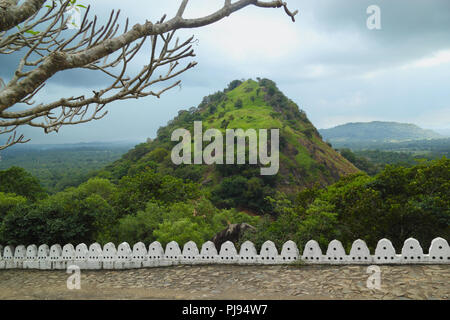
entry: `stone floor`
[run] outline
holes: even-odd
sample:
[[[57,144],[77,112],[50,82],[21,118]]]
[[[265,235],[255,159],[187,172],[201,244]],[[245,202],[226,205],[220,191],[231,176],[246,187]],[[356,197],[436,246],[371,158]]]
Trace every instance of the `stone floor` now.
[[[81,271],[81,290],[69,290],[66,285],[69,275],[63,271],[14,270],[0,270],[0,299],[212,299],[441,299],[448,300],[450,296],[450,265],[381,266],[381,289],[367,289],[366,282],[371,273],[367,273],[367,266],[246,266],[222,265],[220,266],[181,266],[115,271]]]

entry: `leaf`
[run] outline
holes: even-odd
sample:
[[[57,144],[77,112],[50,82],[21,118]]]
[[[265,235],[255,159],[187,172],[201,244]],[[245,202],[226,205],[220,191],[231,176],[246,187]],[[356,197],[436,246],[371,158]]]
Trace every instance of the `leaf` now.
[[[36,35],[40,33],[39,31],[28,30],[25,32],[33,35]]]

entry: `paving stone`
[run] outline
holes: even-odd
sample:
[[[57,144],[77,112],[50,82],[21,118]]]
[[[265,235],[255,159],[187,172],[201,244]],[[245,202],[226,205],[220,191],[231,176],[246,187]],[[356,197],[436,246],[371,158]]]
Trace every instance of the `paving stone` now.
[[[116,271],[88,270],[81,270],[81,279],[82,291],[76,294],[65,288],[68,275],[63,271],[17,270],[0,270],[0,299],[47,299],[53,297],[60,299],[122,299],[129,298],[144,299],[167,298],[190,299],[207,297],[217,299],[254,299],[258,297],[271,299],[308,298],[357,299],[441,299],[448,300],[450,295],[450,265],[433,266],[425,265],[419,266],[397,265],[381,267],[381,290],[366,288],[366,281],[369,276],[366,272],[368,266],[302,266],[298,267],[286,266],[241,266],[237,265],[215,266],[181,266]]]

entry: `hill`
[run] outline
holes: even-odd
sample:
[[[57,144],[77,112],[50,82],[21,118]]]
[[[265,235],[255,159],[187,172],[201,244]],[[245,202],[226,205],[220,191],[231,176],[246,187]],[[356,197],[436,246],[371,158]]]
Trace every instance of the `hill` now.
[[[404,123],[392,122],[372,121],[374,122],[367,122],[349,123],[326,129],[320,129],[319,131],[325,140],[331,142],[336,147],[349,146],[351,144],[367,144],[392,143],[419,140],[436,139],[443,138],[441,135],[431,130],[423,129],[416,125]]]
[[[308,119],[305,113],[295,103],[280,92],[273,81],[264,79],[242,81],[236,80],[231,82],[227,88],[204,98],[198,107],[180,111],[178,115],[165,126],[160,128],[155,139],[138,145],[98,175],[116,181],[127,175],[133,175],[147,169],[200,183],[204,188],[208,190],[215,205],[225,208],[235,207],[260,212],[264,211],[264,197],[272,195],[278,190],[290,193],[316,185],[325,186],[335,182],[342,176],[359,171],[352,164],[322,140],[320,134]],[[224,133],[226,129],[269,129],[278,128],[280,132],[280,160],[278,173],[273,176],[260,176],[260,165],[174,165],[171,160],[171,150],[178,142],[171,142],[172,132],[179,128],[187,128],[192,134],[194,121],[203,121],[203,132],[210,128],[215,128]]]

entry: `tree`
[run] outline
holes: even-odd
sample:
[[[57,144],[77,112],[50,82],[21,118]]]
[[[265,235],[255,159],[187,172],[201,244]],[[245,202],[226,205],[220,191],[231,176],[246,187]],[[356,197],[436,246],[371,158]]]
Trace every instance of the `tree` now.
[[[163,217],[167,208],[160,206],[154,202],[148,202],[144,211],[139,211],[136,215],[130,214],[121,218],[118,222],[116,230],[113,230],[113,233],[117,233],[116,239],[109,239],[118,243],[125,241],[131,243],[135,243],[140,241],[146,244],[148,244],[156,240],[156,238],[153,234],[153,231],[158,228],[158,225],[163,222]]]
[[[322,189],[316,188],[300,192],[294,201],[279,193],[272,197],[267,198],[273,212],[278,215],[275,221],[265,218],[257,226],[257,231],[246,234],[242,241],[250,240],[259,245],[269,238],[280,246],[289,239],[302,246],[310,239],[316,239],[324,249],[332,239],[339,239],[349,251],[353,242],[357,238],[364,240],[371,250],[375,249],[378,241],[383,238],[388,238],[396,248],[401,248],[405,240],[410,237],[418,239],[420,243],[430,243],[436,237],[449,238],[450,228],[450,160],[443,157],[442,159],[422,163],[412,167],[388,166],[375,177],[371,177],[363,173],[359,173],[341,178],[339,182]]]
[[[121,179],[119,183],[119,187],[116,204],[117,209],[121,216],[127,214],[134,214],[145,208],[147,202],[151,200],[164,204],[198,198],[201,193],[199,185],[191,182],[185,182],[181,179],[170,176],[152,172],[153,171],[143,171],[131,176],[126,176]]]
[[[112,241],[118,243],[125,241],[131,243],[141,241],[148,244],[156,240],[160,242],[164,245],[173,240],[177,241],[181,245],[190,240],[194,241],[199,245],[210,239],[229,224],[236,223],[241,223],[256,224],[258,217],[253,217],[235,210],[220,210],[213,206],[211,202],[205,198],[192,201],[179,202],[162,204],[155,201],[149,201],[146,205],[145,209],[134,214],[128,214],[118,220],[117,227],[111,232],[117,236],[107,241]],[[101,240],[106,239],[102,235]]]
[[[379,172],[381,168],[370,161],[366,158],[364,157],[358,156],[349,149],[348,148],[344,148],[339,150],[340,154],[349,161],[353,164],[359,169],[364,171],[370,175],[374,175]],[[377,152],[379,152],[378,149]]]
[[[21,196],[15,195],[17,194],[6,193],[0,192],[0,224],[2,223],[4,216],[8,214],[12,209],[19,205],[23,205],[27,203],[27,199]]]
[[[35,201],[39,199],[45,198],[47,195],[41,186],[36,178],[22,168],[18,167],[12,167],[8,169],[0,172],[0,192],[9,193],[13,193],[25,197],[31,201]]]
[[[26,203],[21,199],[11,199],[12,195],[7,195],[10,199],[5,199],[5,195],[0,194],[0,207],[7,207],[9,201],[10,205],[0,225],[0,242],[15,245],[20,244],[43,243],[69,243],[92,242],[108,238],[118,219],[115,214],[113,208],[108,202],[115,191],[115,187],[105,180],[99,179],[92,179],[77,188],[71,188],[34,203]]]
[[[166,15],[154,23],[147,21],[129,28],[128,19],[120,34],[118,20],[120,11],[112,12],[106,25],[98,26],[96,16],[91,20],[89,16],[90,7],[86,8],[77,30],[67,30],[72,18],[66,14],[68,9],[84,7],[76,4],[76,0],[53,0],[50,5],[44,5],[47,0],[26,0],[19,4],[17,0],[2,0],[0,4],[0,54],[22,53],[22,57],[16,70],[7,83],[0,81],[0,134],[10,134],[9,138],[0,150],[17,143],[28,142],[23,135],[16,135],[16,129],[24,125],[43,128],[45,133],[56,132],[64,125],[83,123],[101,118],[106,115],[104,108],[109,102],[151,96],[159,97],[168,90],[180,84],[179,80],[166,85],[167,82],[195,66],[197,62],[190,62],[178,69],[181,60],[195,56],[192,46],[193,36],[184,42],[174,38],[176,30],[196,28],[212,24],[250,5],[263,8],[283,8],[293,21],[297,11],[291,12],[281,0],[266,1],[256,0],[240,0],[233,3],[229,0],[225,0],[223,7],[210,15],[193,19],[184,19],[183,15],[189,0],[183,0],[175,16],[166,21]],[[32,100],[36,95],[55,74],[70,69],[84,69],[102,72],[111,79],[111,84],[88,95],[62,98],[56,101],[35,104]],[[127,73],[127,68],[130,62],[149,40],[151,47],[149,61],[138,73],[130,77]],[[158,91],[151,90],[157,85],[163,88]]]

